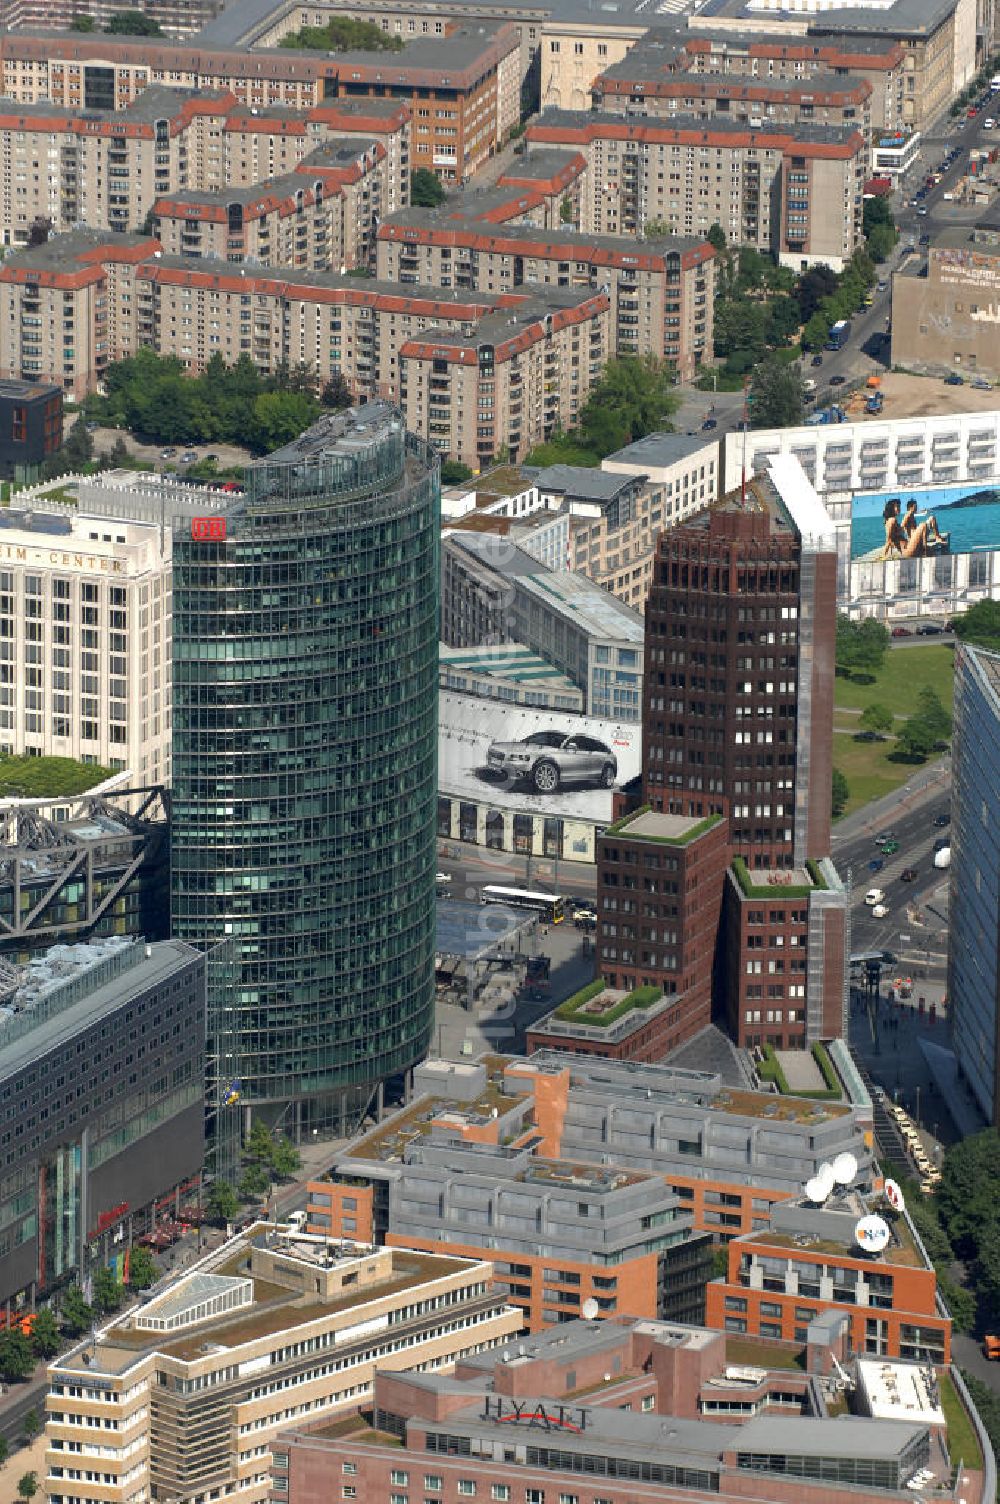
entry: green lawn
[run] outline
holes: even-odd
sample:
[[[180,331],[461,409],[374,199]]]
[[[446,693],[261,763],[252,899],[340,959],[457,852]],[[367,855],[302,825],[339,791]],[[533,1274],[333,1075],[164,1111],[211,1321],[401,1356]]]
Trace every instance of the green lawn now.
[[[64,796],[70,797],[84,792],[111,775],[110,770],[95,764],[83,764],[68,758],[50,757],[10,756],[0,758],[0,796],[15,796],[31,798],[54,798]]]
[[[956,1465],[960,1456],[964,1466],[979,1470],[983,1468],[983,1456],[974,1430],[949,1374],[941,1373],[939,1379],[941,1403],[946,1419],[948,1449],[952,1465]]]
[[[951,709],[953,694],[953,650],[949,645],[932,644],[925,646],[889,648],[883,666],[872,684],[861,684],[838,675],[835,686],[835,710],[852,708],[862,710],[872,703],[883,704],[897,715],[905,717],[915,710],[917,693],[926,684],[936,690],[946,708]]]
[[[853,739],[861,711],[873,702],[887,706],[901,723],[915,708],[918,690],[929,684],[938,694],[943,704],[950,712],[953,698],[953,650],[949,645],[932,644],[888,650],[883,667],[872,684],[863,684],[838,676],[835,687],[833,763],[846,777],[851,793],[844,811],[845,815],[903,786],[921,765],[890,761],[888,755],[895,747],[892,737],[880,742],[860,742]]]
[[[921,765],[891,762],[887,755],[895,746],[894,740],[873,743],[857,742],[851,734],[835,733],[833,740],[833,763],[845,776],[851,792],[843,813],[847,814],[901,787]]]
[[[764,1340],[726,1336],[726,1362],[731,1365],[765,1367],[771,1369],[805,1369],[805,1348],[794,1348]]]

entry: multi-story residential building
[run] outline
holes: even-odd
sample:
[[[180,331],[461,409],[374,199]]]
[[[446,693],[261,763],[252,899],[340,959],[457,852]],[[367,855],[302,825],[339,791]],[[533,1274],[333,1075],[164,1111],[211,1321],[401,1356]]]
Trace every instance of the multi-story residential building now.
[[[927,259],[894,273],[892,285],[892,364],[941,376],[954,371],[971,375],[980,374],[994,381],[1000,374],[1000,353],[994,343],[1000,275],[1000,219],[994,211],[973,227],[945,227],[936,232],[927,250]]]
[[[36,31],[40,29],[69,28],[75,19],[85,17],[93,21],[95,30],[103,30],[111,20],[122,13],[117,0],[3,0],[0,4],[0,27]],[[220,0],[136,0],[130,9],[151,19],[167,34],[178,37],[188,36],[198,31],[215,16],[220,7]]]
[[[80,228],[49,242],[21,249],[7,256],[0,265],[0,377],[50,382],[77,400],[93,389],[108,363],[131,349],[124,331],[131,324],[131,278],[136,264],[155,254],[159,244],[148,236],[119,234]]]
[[[46,1488],[61,1501],[81,1492],[106,1504],[153,1497],[265,1500],[269,1491],[272,1444],[279,1430],[301,1418],[333,1421],[372,1395],[375,1373],[418,1368],[425,1373],[449,1372],[459,1358],[488,1350],[518,1332],[522,1318],[493,1288],[491,1263],[354,1244],[335,1246],[279,1225],[259,1223],[186,1273],[152,1300],[112,1322],[95,1338],[50,1365],[46,1413]]]
[[[813,72],[807,77],[740,77],[717,72],[679,71],[677,49],[672,33],[662,38],[654,29],[635,45],[623,60],[603,71],[593,84],[594,109],[610,114],[666,119],[681,115],[708,121],[721,116],[755,126],[807,123],[870,129],[871,84],[864,77]]]
[[[105,519],[67,508],[59,513],[0,511],[0,621],[4,635],[0,655],[0,746],[15,754],[64,756],[130,772],[136,785],[169,782],[171,653],[170,544],[157,523]]]
[[[841,270],[860,244],[863,183],[868,171],[868,144],[863,131],[847,126],[765,124],[759,128],[718,115],[707,129],[704,121],[682,114],[668,121],[624,118],[607,114],[546,111],[527,131],[532,144],[561,145],[585,156],[589,181],[580,196],[580,230],[587,235],[640,235],[647,224],[663,225],[674,235],[704,237],[713,223],[719,223],[731,242],[769,251],[795,270],[820,262]]]
[[[166,938],[168,926],[161,897],[169,880],[167,802],[165,790],[160,786],[135,793],[117,777],[97,784],[95,793],[51,802],[15,800],[4,812],[0,845],[0,955],[19,964],[39,950],[57,943],[122,934],[151,941]]]
[[[429,435],[435,447],[480,467],[508,445],[520,456],[559,427],[573,425],[610,353],[609,298],[599,291],[548,286],[496,293],[417,287],[298,268],[251,269],[184,253],[190,244],[206,245],[208,237],[193,233],[186,211],[166,227],[183,254],[163,255],[157,241],[82,230],[12,254],[0,268],[0,321],[13,333],[0,352],[0,375],[60,381],[77,397],[95,388],[107,363],[147,346],[201,371],[216,354],[231,364],[247,354],[261,371],[273,372],[288,362],[312,369],[319,385],[338,375],[359,398],[387,397],[401,404],[410,428]],[[310,255],[310,209],[297,210],[294,198],[284,198],[292,255]],[[356,219],[350,236],[357,256],[365,254],[363,227]],[[228,197],[255,205],[268,199],[257,190]],[[229,209],[217,228],[228,239]],[[183,201],[193,207],[206,207],[196,194]]]
[[[490,533],[452,531],[445,536],[442,548],[442,640],[452,647],[474,647],[486,641],[503,642],[512,639],[531,648],[584,691],[588,715],[619,720],[638,720],[641,715],[643,623],[639,614],[581,574],[551,571],[522,550]]]
[[[778,90],[771,100],[761,95],[761,104],[771,104],[775,110],[800,108],[801,113],[791,118],[836,123],[822,114],[832,101],[807,97],[813,88],[822,94],[841,95],[843,108],[853,108],[845,94],[866,85],[862,114],[847,119],[862,119],[876,131],[897,129],[904,124],[905,50],[900,42],[878,35],[807,38],[785,35],[786,28],[748,35],[741,29],[706,29],[699,27],[671,29],[662,26],[650,30],[625,56],[600,69],[593,86],[593,96],[600,109],[611,111],[626,106],[629,113],[677,113],[657,103],[661,86],[690,85],[691,110],[700,109],[699,85],[710,89],[729,86]],[[744,115],[744,106],[737,97],[727,109]],[[803,90],[803,97],[797,102],[787,90]]]
[[[659,1176],[544,1158],[536,1153],[522,1125],[523,1098],[500,1099],[506,1121],[499,1134],[521,1131],[513,1144],[483,1133],[489,1118],[476,1103],[436,1111],[423,1100],[362,1140],[338,1160],[328,1179],[309,1183],[308,1230],[335,1239],[352,1223],[385,1244],[478,1259],[489,1247],[497,1276],[532,1331],[576,1317],[593,1302],[597,1314],[703,1319],[704,1289],[711,1267],[711,1239],[707,1233],[694,1234],[691,1214]],[[420,1124],[420,1143],[410,1133]]]
[[[881,1200],[850,1190],[819,1206],[798,1197],[771,1208],[770,1227],[736,1238],[729,1244],[727,1276],[708,1285],[706,1324],[728,1332],[799,1342],[805,1341],[809,1324],[824,1312],[839,1311],[847,1317],[850,1347],[855,1353],[935,1364],[950,1362],[951,1318],[938,1299],[934,1268],[906,1212],[896,1213]],[[874,1255],[858,1244],[857,1225],[877,1205],[891,1235],[884,1251]]]
[[[24,244],[38,222],[60,233],[84,225],[139,231],[159,198],[177,194],[234,193],[293,172],[308,161],[307,177],[298,187],[322,185],[323,197],[342,201],[342,213],[362,223],[345,231],[348,243],[360,233],[371,234],[371,218],[406,204],[409,197],[409,109],[390,100],[333,100],[307,109],[246,107],[229,90],[187,90],[151,84],[125,107],[83,110],[71,104],[0,102],[0,236],[5,244]],[[253,241],[243,241],[242,249],[257,250]]]
[[[173,541],[173,755],[171,857],[173,934],[203,943],[232,937],[231,982],[209,1017],[210,1098],[219,1102],[234,1079],[245,1111],[284,1121],[295,1134],[356,1123],[388,1078],[405,1074],[426,1051],[433,1020],[436,824],[439,469],[434,451],[405,431],[400,414],[382,402],[324,417],[297,440],[248,469],[246,494],[209,517],[175,525]]]
[[[300,162],[294,171],[249,186],[201,192],[181,191],[155,199],[151,229],[168,255],[214,259],[240,263],[253,262],[270,267],[321,270],[367,269],[374,264],[375,231],[388,195],[388,166],[386,150],[380,141],[359,139],[331,139]]]
[[[1000,655],[962,644],[956,657],[952,781],[952,832],[950,886],[949,996],[954,1051],[963,1077],[988,1125],[1000,1122],[1000,870],[996,834],[1000,826],[1000,795],[994,774],[1000,726]]]
[[[339,1479],[348,1477],[368,1504],[390,1504],[401,1489],[420,1490],[449,1504],[476,1496],[503,1504],[572,1498],[587,1504],[624,1494],[642,1504],[671,1504],[700,1495],[733,1504],[754,1496],[785,1504],[842,1504],[859,1497],[874,1501],[910,1500],[917,1484],[948,1490],[957,1470],[969,1504],[987,1504],[996,1476],[991,1454],[968,1463],[968,1427],[975,1431],[978,1451],[989,1452],[981,1422],[959,1378],[958,1425],[946,1419],[940,1388],[936,1374],[909,1364],[885,1364],[850,1355],[839,1322],[815,1322],[802,1349],[806,1371],[794,1367],[794,1349],[756,1343],[747,1362],[747,1342],[696,1327],[641,1320],[621,1324],[573,1322],[459,1363],[449,1380],[415,1373],[377,1374],[373,1399],[334,1433],[299,1425],[283,1433],[274,1449],[272,1499],[324,1504]],[[850,1370],[851,1402],[834,1398],[834,1360]]]
[[[0,382],[0,475],[23,482],[37,479],[41,463],[61,447],[63,436],[63,401],[61,388],[50,384],[7,379]]]
[[[784,1097],[777,1113],[774,1095],[726,1087],[718,1075],[638,1062],[619,1062],[545,1048],[527,1058],[486,1057],[472,1065],[429,1060],[415,1068],[413,1102],[337,1159],[328,1177],[309,1183],[309,1222],[320,1234],[381,1240],[396,1232],[405,1237],[407,1224],[396,1222],[385,1176],[407,1162],[418,1138],[516,1148],[531,1143],[539,1158],[582,1166],[602,1166],[660,1177],[692,1217],[694,1229],[723,1240],[768,1226],[773,1203],[800,1194],[803,1179],[842,1151],[855,1154],[864,1184],[871,1182],[870,1108]],[[545,1303],[534,1288],[512,1296],[540,1312]],[[460,1179],[448,1195],[456,1207],[461,1200]],[[420,1208],[421,1216],[431,1215],[429,1202]]]
[[[398,53],[345,53],[334,55],[279,48],[269,51],[223,50],[148,39],[82,35],[7,35],[0,39],[0,93],[20,104],[46,101],[75,110],[126,110],[152,84],[196,90],[225,89],[249,109],[280,105],[304,110],[328,100],[374,98],[410,107],[414,121],[412,166],[429,168],[449,182],[462,182],[497,150],[518,122],[520,103],[519,37],[515,28],[501,20],[490,23],[441,25],[440,34],[414,41]]]
[[[0,1300],[29,1299],[73,1277],[80,1279],[125,1250],[134,1236],[148,1230],[155,1202],[200,1175],[204,1154],[205,959],[188,945],[171,940],[149,946],[120,935],[86,944],[57,945],[35,956],[20,970],[2,961],[4,1018],[0,1024],[0,1076],[4,1092],[4,1171],[0,1187]]]
[[[511,292],[526,284],[553,284],[605,291],[611,302],[612,349],[615,354],[653,354],[674,364],[682,380],[691,380],[712,350],[712,314],[714,297],[715,253],[709,242],[692,238],[654,238],[638,244],[631,239],[507,224],[497,228],[473,218],[463,219],[461,201],[455,213],[450,203],[439,210],[408,209],[383,221],[378,234],[378,275],[398,282],[473,288],[482,291]]]
[[[518,461],[535,445],[575,426],[612,350],[610,343],[610,302],[606,293],[545,288],[514,305],[510,303],[480,321],[473,333],[431,327],[398,347],[399,401],[409,428],[427,436],[434,447],[478,471],[503,452]]]

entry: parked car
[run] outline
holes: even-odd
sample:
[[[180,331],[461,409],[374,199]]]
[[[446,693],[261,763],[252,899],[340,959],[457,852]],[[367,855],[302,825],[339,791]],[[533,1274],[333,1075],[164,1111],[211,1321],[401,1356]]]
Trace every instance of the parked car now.
[[[446,885],[451,883],[453,879],[451,874],[443,872],[436,872],[436,883],[439,885]]]
[[[196,462],[198,458],[197,452],[192,450],[186,450],[181,457],[181,462],[188,464]]]
[[[537,732],[518,742],[492,742],[487,751],[487,764],[490,770],[504,774],[509,778],[526,780],[541,794],[555,794],[563,784],[595,783],[606,788],[612,788],[617,777],[617,757],[606,744],[593,737],[551,730]]]
[[[911,637],[913,635],[913,630],[903,626],[898,626],[892,629],[891,637],[900,638]]]
[[[983,1351],[986,1358],[990,1360],[1000,1360],[1000,1336],[986,1334],[983,1340]]]
[[[982,390],[991,390],[991,383],[981,376],[977,376],[972,380],[971,385],[973,389]]]
[[[818,367],[823,365],[823,357],[821,353],[817,353],[812,356],[811,363],[812,367]]]
[[[950,846],[950,837],[946,836],[935,838],[933,846],[933,851],[936,853],[945,848]]]
[[[918,216],[926,216],[928,212],[926,205],[921,203],[917,207],[916,212]]]
[[[934,827],[939,828],[943,828],[950,824],[950,815],[942,812],[935,816],[933,822]]]
[[[953,372],[944,378],[946,384],[952,386],[960,386],[964,384],[964,380],[962,376],[956,372]]]
[[[172,447],[167,447],[160,451],[160,459],[169,459],[175,456],[177,452],[176,448]]]
[[[918,869],[911,867],[906,867],[900,875],[903,882],[910,883],[914,882],[919,877]]]
[[[942,635],[944,628],[939,624],[927,622],[920,625],[917,629],[917,635],[927,636],[934,635]]]
[[[702,424],[703,431],[709,431],[714,430],[717,426],[717,421],[714,417],[708,416]]]
[[[843,375],[837,374],[829,378],[829,386],[838,386],[844,384],[846,379]]]

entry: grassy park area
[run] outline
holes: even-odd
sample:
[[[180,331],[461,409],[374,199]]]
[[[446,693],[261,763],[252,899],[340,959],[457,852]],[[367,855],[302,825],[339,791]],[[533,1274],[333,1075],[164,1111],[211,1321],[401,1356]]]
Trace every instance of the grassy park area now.
[[[947,644],[931,644],[889,648],[882,668],[872,676],[872,682],[859,682],[859,677],[838,675],[835,687],[834,736],[833,762],[849,784],[850,794],[844,813],[848,813],[902,786],[913,775],[915,763],[892,760],[895,744],[891,737],[878,741],[856,741],[860,715],[871,704],[880,704],[893,712],[899,725],[916,709],[917,695],[925,685],[935,690],[945,708],[951,712],[953,693],[953,648]]]

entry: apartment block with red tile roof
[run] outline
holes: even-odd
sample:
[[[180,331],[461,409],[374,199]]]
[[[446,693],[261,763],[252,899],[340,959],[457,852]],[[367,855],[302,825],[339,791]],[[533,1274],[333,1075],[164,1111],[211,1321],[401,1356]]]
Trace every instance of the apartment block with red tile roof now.
[[[721,116],[705,121],[681,114],[667,121],[592,113],[547,111],[527,131],[532,145],[559,146],[585,155],[589,170],[588,191],[581,196],[580,228],[585,234],[640,234],[647,224],[663,225],[674,235],[705,236],[713,223],[719,223],[732,243],[753,245],[797,270],[819,261],[841,270],[861,242],[863,185],[868,163],[868,139],[862,130],[845,126],[765,124],[760,128]]]
[[[349,226],[346,239],[370,242],[374,216],[404,206],[409,200],[410,132],[408,107],[385,100],[339,101],[302,110],[247,111],[228,90],[186,90],[154,85],[126,108],[83,112],[71,106],[0,101],[0,236],[5,244],[26,244],[33,222],[45,219],[57,233],[83,223],[130,231],[139,230],[158,198],[175,194],[247,189],[310,163],[315,179],[345,196],[349,220],[359,217],[358,232]],[[363,178],[377,172],[379,207],[364,203],[365,186],[356,200],[349,190],[359,170]],[[378,162],[367,164],[363,156],[373,145]]]
[[[374,266],[375,231],[388,196],[388,158],[381,141],[335,137],[313,152],[292,171],[250,186],[197,192],[182,190],[156,198],[151,229],[159,239],[166,254],[198,258],[209,256],[225,261],[312,270],[340,270]]]
[[[460,183],[494,154],[519,121],[521,77],[519,32],[509,21],[450,23],[442,35],[418,38],[398,52],[353,52],[331,55],[280,48],[260,50],[206,48],[193,43],[62,33],[0,36],[0,93],[24,104],[48,100],[76,111],[125,110],[153,83],[191,89],[227,89],[249,110],[283,106],[304,109],[340,99],[389,100],[408,107],[414,116],[413,165],[429,168],[447,182]]]
[[[461,216],[467,205],[476,205],[474,195],[435,210],[407,209],[383,220],[378,237],[378,275],[394,280],[511,293],[530,286],[570,286],[607,291],[611,304],[612,354],[651,354],[674,363],[682,380],[691,380],[712,349],[715,254],[710,243],[691,237],[662,237],[643,241],[581,233],[562,226],[550,230],[523,224],[496,225]]]

